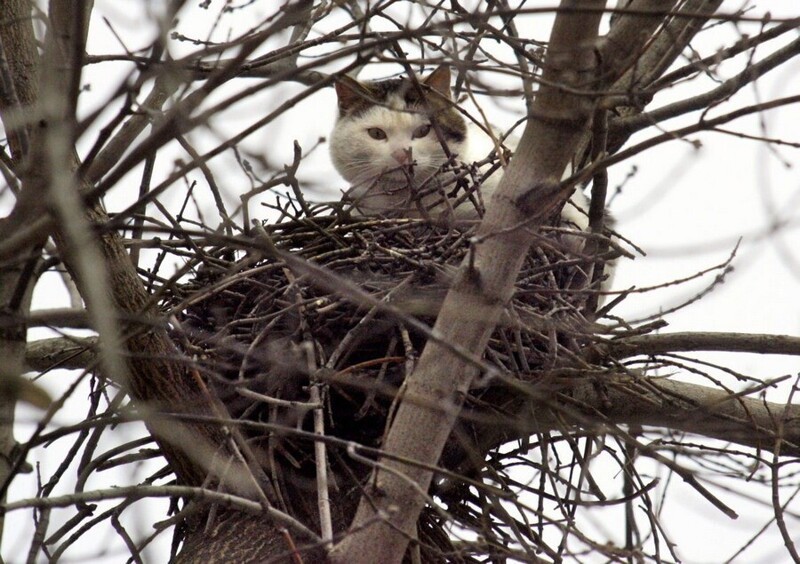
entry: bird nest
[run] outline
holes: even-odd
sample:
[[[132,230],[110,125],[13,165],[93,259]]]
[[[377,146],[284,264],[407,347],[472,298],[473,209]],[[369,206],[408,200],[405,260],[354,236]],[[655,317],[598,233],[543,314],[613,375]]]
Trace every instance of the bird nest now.
[[[234,419],[268,424],[243,426],[253,444],[269,454],[264,466],[273,477],[278,466],[284,479],[292,472],[294,485],[285,485],[287,499],[293,487],[314,491],[313,441],[292,436],[290,430],[311,432],[309,384],[322,383],[326,433],[334,446],[352,441],[371,447],[379,447],[395,393],[420,356],[448,288],[458,268],[471,251],[472,230],[417,220],[358,218],[335,214],[309,216],[257,227],[253,234],[256,244],[237,260],[230,248],[208,255],[195,277],[172,297],[182,334],[181,340]],[[565,359],[574,358],[587,339],[590,267],[592,260],[565,250],[574,236],[565,228],[550,227],[545,229],[522,267],[514,294],[484,354],[484,361],[508,378],[534,383],[544,371],[564,365]],[[467,408],[489,402],[498,380],[484,377],[466,400]],[[369,467],[355,468],[341,447],[339,460],[352,485],[365,476]],[[443,465],[454,468],[470,456],[462,449],[448,449]],[[435,545],[443,546],[444,528],[432,527]],[[330,465],[336,474],[336,455]]]
[[[448,288],[460,264],[470,252],[472,230],[407,219],[355,219],[333,215],[324,215],[266,225],[256,231],[262,249],[233,261],[231,249],[224,249],[207,258],[194,279],[173,296],[172,303],[184,302],[179,318],[195,358],[199,359],[208,378],[217,385],[228,408],[237,417],[259,417],[265,403],[250,392],[284,401],[308,401],[307,386],[313,373],[327,381],[346,381],[375,395],[374,386],[384,389],[398,386],[418,359]],[[592,260],[569,252],[563,240],[572,237],[567,228],[547,228],[526,260],[518,278],[515,293],[483,357],[499,371],[528,381],[544,368],[552,368],[565,351],[578,352],[587,333],[587,303],[592,295],[587,275]],[[346,410],[364,416],[379,404],[351,405]]]

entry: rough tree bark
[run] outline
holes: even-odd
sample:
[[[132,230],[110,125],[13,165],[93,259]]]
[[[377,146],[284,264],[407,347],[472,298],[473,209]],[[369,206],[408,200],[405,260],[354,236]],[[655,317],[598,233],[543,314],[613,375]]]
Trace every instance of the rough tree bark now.
[[[0,240],[6,240],[25,225],[31,215],[39,214],[42,185],[35,169],[25,162],[32,131],[29,125],[29,117],[23,114],[22,108],[31,108],[38,91],[38,62],[32,26],[2,25],[0,29],[0,116],[4,124],[13,163],[21,169],[19,177],[23,185],[34,184],[19,192],[17,204],[12,213],[0,220]],[[23,370],[27,329],[24,321],[30,309],[30,299],[35,281],[40,249],[44,243],[44,237],[32,240],[19,251],[20,260],[0,267],[0,311],[17,320],[11,324],[4,324],[0,329],[0,357],[3,361],[0,371],[0,484],[4,500],[8,484],[13,476],[13,462],[16,445],[13,432],[15,404],[24,386]],[[10,18],[19,13],[29,13],[30,7],[26,0],[14,0],[7,3],[4,17]],[[3,521],[0,517],[0,536],[3,531]]]

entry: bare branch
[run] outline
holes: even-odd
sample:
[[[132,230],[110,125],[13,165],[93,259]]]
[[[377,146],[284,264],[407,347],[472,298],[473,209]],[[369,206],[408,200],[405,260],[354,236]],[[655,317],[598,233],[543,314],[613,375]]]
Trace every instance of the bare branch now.
[[[617,341],[608,341],[598,344],[598,354],[603,355],[607,354],[618,359],[639,355],[654,355],[664,353],[682,351],[717,351],[744,352],[762,354],[800,355],[800,337],[779,335],[732,333],[716,333],[686,332],[635,336],[621,339]]]
[[[94,351],[97,341],[96,337],[81,338],[73,337],[54,337],[56,338],[38,340],[29,344],[25,356],[25,361],[28,368],[38,371],[46,371],[55,367],[69,369],[86,370],[96,362],[96,355]]]
[[[797,39],[759,61],[748,65],[741,73],[725,81],[717,87],[700,95],[685,99],[667,106],[633,116],[612,120],[611,127],[615,130],[614,135],[630,135],[648,126],[694,111],[707,109],[730,97],[746,85],[750,84],[768,72],[777,68],[787,61],[800,54],[800,39]]]
[[[33,507],[50,508],[72,506],[78,503],[124,498],[131,499],[140,499],[148,497],[184,497],[200,502],[209,502],[218,504],[224,507],[235,507],[253,514],[265,513],[277,522],[289,527],[298,532],[308,539],[319,541],[319,537],[306,527],[290,516],[272,508],[264,508],[261,504],[242,497],[203,488],[183,486],[151,486],[138,485],[126,487],[116,487],[111,489],[82,492],[60,496],[32,498],[3,504],[2,509],[7,512]]]
[[[166,102],[176,91],[180,85],[167,66],[164,73],[158,75],[155,81],[151,92],[139,108],[138,112],[127,120],[117,134],[105,145],[100,153],[92,160],[86,173],[87,182],[96,182],[106,174],[113,166],[117,164],[120,158],[133,142],[144,130],[146,126],[154,122],[156,116]]]
[[[24,377],[23,363],[27,330],[24,320],[30,310],[37,270],[45,237],[39,236],[27,242],[15,260],[10,262],[0,261],[0,318],[5,322],[0,329],[0,357],[3,361],[0,371],[0,488],[3,499],[19,465],[15,457],[17,446],[14,435],[15,402],[27,394],[29,401],[39,389]],[[34,63],[37,55],[31,20],[31,5],[25,0],[13,0],[4,5],[2,19],[19,20],[15,26],[0,22],[0,114],[11,150],[11,164],[19,169],[18,174],[38,178],[35,171],[31,174],[26,160],[29,156],[31,135],[28,129],[31,103],[35,97],[38,77]],[[7,217],[0,218],[0,239],[5,239],[41,212],[41,187],[37,185],[35,190],[30,188],[17,195],[16,205]],[[4,514],[0,518],[0,539],[3,535],[5,518]],[[41,407],[46,407],[49,398],[45,395]]]

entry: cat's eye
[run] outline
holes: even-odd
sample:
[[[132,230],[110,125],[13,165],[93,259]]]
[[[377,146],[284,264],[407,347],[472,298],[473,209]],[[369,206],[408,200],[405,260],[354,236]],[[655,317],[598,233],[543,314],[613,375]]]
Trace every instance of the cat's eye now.
[[[417,127],[412,134],[412,139],[424,138],[430,133],[431,127],[430,123]]]
[[[367,129],[367,133],[372,139],[379,140],[383,140],[387,139],[387,135],[386,135],[385,131],[379,128],[372,127]]]

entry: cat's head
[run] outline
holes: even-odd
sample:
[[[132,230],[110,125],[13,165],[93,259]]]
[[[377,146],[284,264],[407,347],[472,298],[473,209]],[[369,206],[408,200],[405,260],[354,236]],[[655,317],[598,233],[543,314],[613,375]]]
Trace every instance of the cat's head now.
[[[466,139],[466,123],[451,100],[450,73],[448,66],[441,66],[429,75],[415,82],[406,77],[370,82],[360,82],[344,76],[336,82],[339,116],[330,139],[330,150],[334,166],[352,186],[351,196],[361,200],[360,207],[367,212],[380,213],[409,200],[409,176],[414,184],[422,184],[449,160],[443,144],[452,155],[464,154]]]

